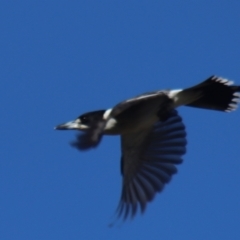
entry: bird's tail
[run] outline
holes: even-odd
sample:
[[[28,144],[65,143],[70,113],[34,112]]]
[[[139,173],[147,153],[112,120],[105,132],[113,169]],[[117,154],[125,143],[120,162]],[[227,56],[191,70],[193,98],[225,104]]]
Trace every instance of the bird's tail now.
[[[180,94],[191,96],[195,94],[200,96],[196,99],[185,105],[188,106],[221,111],[230,112],[236,109],[237,105],[240,100],[240,86],[234,86],[232,81],[220,77],[212,76],[207,79],[201,83],[193,87],[185,89]]]

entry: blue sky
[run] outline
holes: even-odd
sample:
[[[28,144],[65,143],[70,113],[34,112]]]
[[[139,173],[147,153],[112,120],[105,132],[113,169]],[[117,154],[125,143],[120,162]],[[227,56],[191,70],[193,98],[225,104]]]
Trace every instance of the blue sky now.
[[[178,173],[148,207],[145,214],[114,228],[108,228],[119,200],[121,187],[119,137],[105,137],[97,149],[81,153],[68,144],[76,136],[74,131],[54,131],[53,127],[57,124],[70,120],[87,111],[108,108],[125,99],[149,91],[160,89],[179,88],[191,86],[214,74],[228,78],[240,84],[240,26],[240,1],[187,1],[90,1],[20,1],[2,0],[0,4],[0,46],[1,50],[0,59],[1,132],[0,171],[0,240],[113,239],[163,239],[167,240],[178,239],[240,239],[239,225],[240,219],[240,151],[239,128],[240,110],[229,114],[183,107],[179,110],[187,127],[188,137],[188,149]]]

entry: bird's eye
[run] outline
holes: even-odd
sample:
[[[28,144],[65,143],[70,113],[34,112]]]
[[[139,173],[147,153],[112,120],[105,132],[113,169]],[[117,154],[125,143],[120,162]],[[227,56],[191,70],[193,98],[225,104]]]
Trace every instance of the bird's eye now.
[[[89,122],[89,118],[85,116],[81,116],[80,119],[82,124],[88,124]]]

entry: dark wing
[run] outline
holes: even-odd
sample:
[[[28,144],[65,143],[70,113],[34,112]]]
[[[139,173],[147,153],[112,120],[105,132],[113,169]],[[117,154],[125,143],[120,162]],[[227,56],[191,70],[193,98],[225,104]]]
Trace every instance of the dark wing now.
[[[88,149],[97,147],[101,140],[106,123],[106,120],[103,119],[102,121],[98,121],[95,126],[93,126],[85,132],[77,135],[77,139],[69,144],[72,144],[70,145],[80,150],[88,150]]]
[[[121,170],[123,177],[122,193],[119,205],[117,209],[118,217],[123,217],[124,220],[129,217],[133,218],[139,209],[143,213],[146,207],[147,203],[153,199],[156,193],[162,191],[165,184],[171,180],[171,176],[177,172],[176,164],[180,164],[182,161],[182,155],[184,155],[186,151],[186,143],[187,145],[185,128],[180,117],[175,110],[174,110],[166,122],[158,122],[151,128],[141,132],[123,135],[122,138],[122,149]]]
[[[157,102],[156,100],[158,99],[159,110],[160,109],[162,108],[162,105],[168,105],[172,104],[172,98],[171,100],[168,96],[168,91],[157,91],[155,92],[151,92],[140,95],[134,98],[129,99],[121,102],[114,107],[111,113],[111,117],[114,117],[126,111],[132,111],[133,107],[137,107],[142,104],[145,103],[149,106],[151,106],[151,102]]]

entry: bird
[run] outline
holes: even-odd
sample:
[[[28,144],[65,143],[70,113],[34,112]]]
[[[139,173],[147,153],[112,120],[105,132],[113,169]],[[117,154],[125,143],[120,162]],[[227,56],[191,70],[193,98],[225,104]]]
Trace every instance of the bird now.
[[[55,130],[77,130],[81,131],[71,145],[81,151],[88,150],[97,147],[104,135],[120,135],[121,141],[121,163],[122,189],[119,203],[116,212],[117,218],[128,219],[133,219],[138,212],[144,213],[148,203],[154,199],[156,194],[162,191],[167,183],[169,183],[173,175],[177,173],[177,165],[183,162],[183,156],[186,152],[187,140],[186,128],[181,117],[178,113],[176,109],[181,106],[185,106],[225,112],[231,112],[236,110],[240,97],[240,86],[232,85],[235,83],[224,78],[213,75],[195,86],[183,89],[169,90],[161,90],[152,92],[148,92],[126,100],[119,103],[112,108],[105,110],[100,110],[88,112],[81,115],[74,120],[56,126]]]

